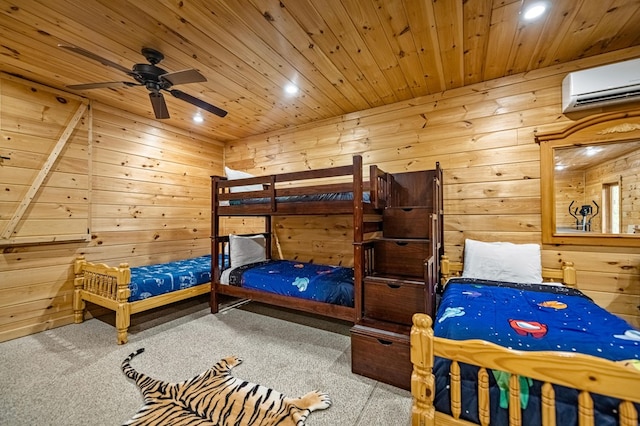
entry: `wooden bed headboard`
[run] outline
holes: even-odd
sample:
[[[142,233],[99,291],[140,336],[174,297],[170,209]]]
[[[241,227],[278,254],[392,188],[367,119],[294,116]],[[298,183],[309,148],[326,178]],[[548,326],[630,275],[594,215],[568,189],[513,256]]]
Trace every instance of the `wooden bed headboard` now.
[[[542,267],[542,277],[547,282],[558,282],[570,287],[577,287],[576,271],[573,262],[566,261],[562,263],[561,268],[556,269]],[[450,261],[447,255],[443,255],[441,258],[441,284],[444,285],[449,278],[461,276],[463,269],[463,263]]]

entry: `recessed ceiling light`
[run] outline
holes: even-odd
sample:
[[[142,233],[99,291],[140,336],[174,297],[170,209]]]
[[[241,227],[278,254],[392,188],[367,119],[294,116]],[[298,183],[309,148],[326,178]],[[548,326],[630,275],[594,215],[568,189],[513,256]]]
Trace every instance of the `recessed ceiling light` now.
[[[203,121],[203,116],[199,113],[198,113],[193,117],[193,121],[197,123],[202,123]]]
[[[284,89],[287,94],[292,95],[296,94],[298,91],[298,87],[293,84],[287,84]]]
[[[546,2],[537,2],[531,4],[527,6],[523,13],[523,18],[526,20],[533,20],[541,16],[546,12],[548,5]]]

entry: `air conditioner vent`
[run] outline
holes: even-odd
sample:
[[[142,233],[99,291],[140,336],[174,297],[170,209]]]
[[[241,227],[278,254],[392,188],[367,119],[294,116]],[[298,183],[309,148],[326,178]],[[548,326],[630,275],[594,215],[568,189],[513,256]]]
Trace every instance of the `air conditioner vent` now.
[[[640,101],[640,58],[579,71],[568,74],[564,79],[562,85],[562,109],[563,113],[634,101]]]
[[[617,101],[625,101],[630,99],[628,98],[636,98],[640,97],[640,86],[633,89],[622,93],[618,93],[604,94],[590,98],[585,97],[577,100],[575,104],[577,108],[579,106],[590,105],[596,103],[602,102]]]

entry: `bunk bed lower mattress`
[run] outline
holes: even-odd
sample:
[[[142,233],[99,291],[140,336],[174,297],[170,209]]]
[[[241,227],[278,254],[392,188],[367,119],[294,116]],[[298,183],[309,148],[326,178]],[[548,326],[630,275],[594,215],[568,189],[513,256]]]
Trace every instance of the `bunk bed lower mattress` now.
[[[530,351],[561,351],[587,354],[615,361],[640,360],[640,333],[625,321],[603,309],[578,290],[562,286],[552,286],[541,284],[525,284],[489,281],[466,278],[455,278],[448,282],[439,307],[434,325],[434,336],[457,340],[480,339],[517,350]],[[489,374],[490,398],[490,417],[495,425],[509,424],[508,395],[508,374],[492,370]],[[461,418],[479,424],[477,387],[478,367],[460,363],[462,410]],[[541,424],[541,382],[520,377],[522,424],[532,425]],[[556,423],[564,425],[577,425],[579,413],[577,408],[578,390],[554,385],[556,405]],[[434,403],[436,410],[451,415],[449,385],[450,360],[436,357],[433,371],[436,378],[436,392]],[[594,394],[595,425],[617,425],[619,400]]]
[[[220,279],[222,284],[257,290],[292,297],[310,300],[348,307],[354,307],[354,275],[353,268],[323,265],[285,260],[269,260],[224,270]]]

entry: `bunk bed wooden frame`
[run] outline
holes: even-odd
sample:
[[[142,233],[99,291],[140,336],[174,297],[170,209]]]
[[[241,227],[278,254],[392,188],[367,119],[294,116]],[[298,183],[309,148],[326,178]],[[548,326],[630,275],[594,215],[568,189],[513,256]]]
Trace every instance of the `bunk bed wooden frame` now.
[[[291,215],[353,215],[354,285],[354,307],[349,307],[285,296],[220,283],[221,271],[219,265],[212,264],[211,313],[218,313],[220,295],[237,297],[353,322],[359,321],[362,310],[362,276],[373,269],[371,241],[365,241],[365,234],[380,230],[380,214],[387,202],[393,176],[374,165],[370,166],[369,181],[364,181],[361,155],[354,155],[352,165],[232,180],[219,176],[212,176],[212,255],[214,259],[228,248],[229,235],[220,235],[220,218],[228,216],[261,216],[265,218],[264,235],[266,239],[267,259],[271,258],[272,217]],[[286,201],[281,197],[296,197],[349,192],[353,194],[352,200],[296,201]],[[262,191],[232,192],[232,187],[262,184]],[[251,199],[262,199],[262,203],[242,204],[237,202]],[[365,191],[369,193],[370,201],[365,203],[363,195]]]
[[[470,425],[474,424],[459,418],[462,408],[459,369],[459,362],[480,366],[478,377],[478,410],[482,425],[490,425],[489,404],[488,368],[512,373],[509,385],[509,425],[521,425],[519,376],[535,379],[544,383],[543,388],[542,424],[548,426],[556,424],[553,384],[561,385],[579,390],[579,425],[594,425],[593,403],[590,394],[595,393],[616,398],[621,401],[619,408],[619,426],[638,426],[638,414],[633,403],[640,403],[640,371],[633,370],[618,363],[584,354],[546,351],[542,352],[530,352],[513,350],[480,340],[457,341],[434,336],[432,316],[424,314],[414,314],[410,339],[413,370],[411,382],[411,392],[413,397],[412,414],[412,426],[455,425]],[[451,415],[435,411],[433,403],[436,392],[433,370],[435,356],[452,360],[450,393],[451,399]],[[571,262],[565,262],[560,269],[543,268],[543,278],[547,281],[561,282],[569,286],[576,286],[576,272]],[[449,277],[460,276],[463,266],[461,262],[452,262],[444,255],[440,264],[443,284]]]

